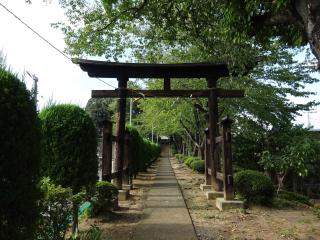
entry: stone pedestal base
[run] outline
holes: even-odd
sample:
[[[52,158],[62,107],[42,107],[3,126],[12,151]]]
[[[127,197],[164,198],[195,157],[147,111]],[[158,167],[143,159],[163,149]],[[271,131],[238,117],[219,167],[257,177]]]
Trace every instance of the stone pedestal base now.
[[[220,198],[224,196],[223,192],[219,192],[210,190],[211,191],[207,191],[206,194],[206,196],[208,200],[215,200],[216,198]]]
[[[243,208],[243,201],[235,200],[226,200],[223,198],[216,198],[216,207],[221,211],[229,209]]]
[[[118,195],[118,200],[121,201],[126,201],[128,199],[129,195],[129,190],[128,190],[122,189],[124,190],[119,190]]]
[[[131,184],[123,184],[122,187],[122,189],[127,190],[132,190],[133,189],[133,185]]]
[[[200,184],[200,189],[203,191],[210,191],[212,189],[211,186],[212,185]]]

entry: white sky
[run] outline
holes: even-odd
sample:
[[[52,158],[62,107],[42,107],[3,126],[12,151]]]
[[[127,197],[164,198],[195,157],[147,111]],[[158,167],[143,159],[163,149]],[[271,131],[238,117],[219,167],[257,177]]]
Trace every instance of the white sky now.
[[[89,78],[86,73],[51,47],[32,32],[0,6],[0,47],[7,57],[7,62],[11,67],[13,71],[21,74],[26,70],[36,75],[39,79],[39,104],[41,108],[53,95],[53,99],[62,103],[74,103],[84,107],[90,96],[92,89],[111,89],[110,87],[93,78]],[[51,0],[51,4],[47,4],[41,0],[33,0],[31,5],[25,3],[25,0],[0,0],[0,2],[60,50],[65,49],[65,44],[63,40],[63,35],[59,30],[51,28],[50,23],[61,21],[65,19],[63,12],[58,3],[58,0]],[[314,128],[320,128],[320,107],[316,107],[315,111],[309,113],[309,119]],[[317,95],[308,99],[320,101],[320,83],[306,88],[317,92]],[[297,122],[307,125],[308,119],[307,113],[303,113],[302,117],[297,118]],[[116,80],[108,79],[104,79],[113,86],[117,86]],[[26,75],[26,82],[29,88],[32,83],[32,79]],[[296,102],[304,103],[307,99],[295,99]],[[320,78],[319,74],[315,75]]]
[[[7,58],[7,64],[10,65],[12,70],[21,74],[26,70],[36,75],[39,79],[39,104],[41,108],[52,96],[54,100],[63,103],[73,103],[78,104],[84,107],[90,96],[92,89],[111,89],[110,87],[101,82],[96,79],[90,78],[76,65],[59,53],[38,37],[19,21],[0,6],[0,46]],[[52,4],[47,4],[41,0],[33,0],[31,5],[25,3],[25,0],[0,0],[0,2],[41,35],[59,49],[63,50],[65,46],[63,39],[63,34],[58,30],[51,27],[50,23],[58,22],[64,19],[63,12],[58,4],[58,0],[52,0]],[[26,75],[26,82],[29,88],[32,84],[32,79]],[[117,82],[114,80],[104,79],[112,85],[116,87]]]

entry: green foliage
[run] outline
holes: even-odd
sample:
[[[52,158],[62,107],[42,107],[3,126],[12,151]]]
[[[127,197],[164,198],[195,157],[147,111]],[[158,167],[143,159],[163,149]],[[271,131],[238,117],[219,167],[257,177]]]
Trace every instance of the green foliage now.
[[[39,212],[35,202],[40,198],[40,194],[37,185],[39,178],[40,152],[40,126],[36,110],[36,106],[29,91],[26,88],[25,84],[20,81],[16,75],[5,69],[5,65],[0,56],[0,157],[0,187],[1,191],[0,196],[0,239],[13,239],[17,240],[24,239],[32,239]]]
[[[267,205],[271,203],[273,198],[275,189],[270,178],[260,172],[252,170],[245,170],[239,172],[235,174],[234,181],[234,186],[236,194],[241,198],[246,200],[250,203],[254,203],[258,204]]]
[[[186,158],[184,162],[186,166],[189,166],[187,167],[191,168],[191,164],[195,161],[200,161],[201,159],[197,157],[190,156]]]
[[[200,173],[204,173],[205,171],[205,161],[203,160],[196,160],[192,162],[191,161],[190,167],[191,169]]]
[[[118,194],[118,189],[112,184],[106,181],[100,181],[96,183],[96,191],[92,199],[92,203],[93,207],[92,212],[93,210],[93,215],[98,215],[102,213],[106,213],[112,209],[114,202],[117,198]]]
[[[90,116],[92,118],[95,125],[97,129],[101,129],[102,127],[102,122],[107,119],[110,120],[113,113],[111,106],[113,104],[114,100],[115,99],[105,98],[91,98],[87,103],[85,109],[85,110]]]
[[[319,218],[320,218],[320,206],[315,206],[313,209],[314,214]]]
[[[304,204],[311,206],[314,205],[310,202],[310,198],[304,195],[298,193],[285,191],[281,191],[280,193],[279,191],[278,197],[282,199],[285,199],[289,201],[294,201],[299,203]]]
[[[292,126],[290,123],[285,125],[281,125],[272,129],[267,136],[267,150],[263,152],[259,163],[263,166],[265,170],[271,171],[275,171],[277,175],[278,185],[278,192],[282,188],[284,179],[290,169],[295,174],[299,176],[307,176],[310,168],[317,160],[320,145],[310,134],[307,129],[305,129],[301,126]]]
[[[41,211],[41,217],[38,224],[37,235],[37,240],[61,240],[65,239],[65,235],[69,225],[70,221],[70,217],[72,213],[72,190],[69,188],[64,188],[59,185],[55,185],[49,178],[43,178],[40,183],[40,189],[43,195],[43,197],[39,203]]]
[[[182,154],[176,154],[174,155],[176,159],[177,159],[179,163],[183,163],[185,161],[186,157]]]
[[[61,104],[49,107],[42,110],[40,116],[42,123],[42,132],[43,136],[42,143],[42,156],[41,167],[42,175],[50,177],[54,183],[61,185],[63,187],[70,187],[74,196],[73,199],[73,231],[75,232],[77,228],[79,203],[83,195],[81,191],[84,187],[88,187],[97,181],[98,164],[96,152],[97,150],[97,133],[93,122],[89,115],[82,109],[78,106],[66,104]]]
[[[42,141],[42,176],[48,176],[56,183],[64,187],[71,187],[74,194],[78,193],[83,186],[87,186],[96,182],[97,178],[97,171],[98,165],[96,152],[97,148],[97,144],[96,131],[93,122],[86,112],[78,106],[65,104],[61,104],[47,108],[41,111],[40,116],[42,123],[43,140]]]
[[[131,138],[130,150],[131,164],[129,168],[130,175],[136,175],[138,172],[146,170],[147,167],[159,157],[160,153],[160,146],[149,141],[149,140],[142,138],[142,137],[136,129],[131,126],[127,126],[127,131],[128,131]]]
[[[84,232],[80,232],[77,236],[73,236],[69,239],[72,240],[100,240],[102,237],[102,230],[98,227],[95,225],[91,225],[90,229]]]

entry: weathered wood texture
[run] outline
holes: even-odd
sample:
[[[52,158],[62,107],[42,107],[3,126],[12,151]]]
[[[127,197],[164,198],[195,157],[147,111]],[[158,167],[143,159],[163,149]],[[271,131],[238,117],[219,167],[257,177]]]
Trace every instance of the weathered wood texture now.
[[[211,167],[210,163],[211,163],[210,153],[210,149],[209,136],[209,131],[207,128],[205,131],[206,138],[205,141],[205,184],[207,185],[211,185]]]
[[[135,90],[127,89],[127,97],[136,98],[142,98],[140,97],[146,98],[161,97],[165,98],[176,97],[191,97],[189,98],[209,97],[211,91],[210,89],[200,90]],[[227,90],[218,88],[215,89],[217,97],[222,98],[239,98],[244,97],[244,90]],[[114,90],[92,90],[92,95],[91,93],[92,98],[118,98],[118,89]]]
[[[112,164],[112,122],[107,120],[103,122],[102,137],[103,138],[102,143],[102,180],[111,182]]]
[[[117,132],[116,153],[116,167],[118,174],[118,176],[116,180],[116,185],[118,189],[122,189],[122,184],[123,168],[124,164],[125,132],[125,126],[126,104],[126,96],[127,90],[126,92],[128,77],[126,76],[122,76],[118,78],[118,110],[117,115],[118,113]]]
[[[231,126],[232,122],[228,117],[224,117],[221,122],[222,132],[222,148],[223,168],[223,172],[224,194],[224,199],[227,200],[232,200],[234,199],[233,178],[232,157],[231,140]]]
[[[128,78],[203,78],[212,77],[217,78],[230,76],[229,75],[227,64],[199,63],[168,64],[156,64],[134,63],[120,63],[100,61],[88,60],[80,59],[73,62],[81,66],[81,70],[88,72],[89,77],[117,78],[122,75],[126,75]]]
[[[218,128],[218,100],[217,91],[215,91],[217,79],[213,78],[207,78],[207,83],[210,90],[210,94],[208,99],[209,111],[209,138],[210,142],[209,147],[211,172],[216,173],[219,168],[219,163],[216,154],[216,148],[215,139],[217,135],[218,131],[217,126]],[[216,174],[211,174],[211,185],[214,191],[221,191],[221,184],[216,177]]]

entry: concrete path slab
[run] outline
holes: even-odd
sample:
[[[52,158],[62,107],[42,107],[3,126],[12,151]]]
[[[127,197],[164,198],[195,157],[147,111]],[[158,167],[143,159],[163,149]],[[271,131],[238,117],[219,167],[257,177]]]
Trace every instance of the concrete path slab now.
[[[134,231],[132,239],[137,240],[195,240],[197,239],[192,222],[183,198],[177,181],[174,174],[168,157],[160,158],[160,163],[159,163],[156,177],[147,198],[146,205],[143,214],[143,218]]]

